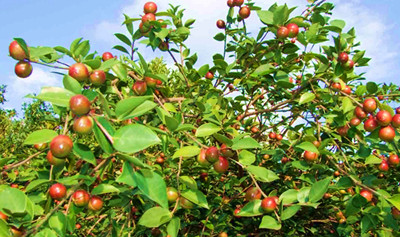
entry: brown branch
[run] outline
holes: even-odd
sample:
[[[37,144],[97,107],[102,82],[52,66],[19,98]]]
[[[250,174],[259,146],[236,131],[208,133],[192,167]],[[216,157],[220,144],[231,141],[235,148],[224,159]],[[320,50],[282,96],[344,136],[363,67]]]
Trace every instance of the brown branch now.
[[[15,168],[24,164],[28,162],[35,157],[44,152],[42,151],[40,151],[30,156],[26,159],[18,163],[8,166],[6,166],[5,170],[9,170]]]
[[[104,134],[106,137],[111,143],[112,145],[114,142],[114,141],[112,137],[107,131],[99,122],[93,115],[92,117],[96,123],[97,125]]]
[[[100,221],[106,217],[107,216],[102,215],[104,216],[100,216],[99,218],[93,226],[88,230],[87,235],[90,235],[92,230],[94,229],[96,225],[100,223]]]
[[[209,148],[207,146],[203,144],[199,141],[197,140],[199,139],[197,139],[187,132],[186,131],[184,132],[185,134],[186,135],[199,145],[203,148]]]

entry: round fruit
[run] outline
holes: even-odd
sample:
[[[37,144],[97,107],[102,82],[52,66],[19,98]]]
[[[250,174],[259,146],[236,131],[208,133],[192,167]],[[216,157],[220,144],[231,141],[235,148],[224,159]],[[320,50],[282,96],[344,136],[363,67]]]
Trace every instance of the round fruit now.
[[[390,126],[385,126],[387,127],[382,127],[379,131],[379,138],[384,141],[389,142],[394,140],[395,136],[395,130]]]
[[[393,116],[392,119],[391,123],[393,127],[398,128],[400,127],[400,114],[397,114]]]
[[[70,152],[72,151],[73,143],[70,137],[69,137],[65,135],[59,135],[54,138],[53,139],[50,144],[50,150],[53,155],[54,156],[58,158],[63,158],[69,155]]]
[[[378,126],[378,122],[373,118],[371,118],[367,119],[364,123],[364,128],[366,131],[371,132],[375,130]]]
[[[82,227],[81,224],[77,223],[75,226],[76,229],[80,229]]]
[[[46,157],[48,161],[51,165],[58,166],[63,166],[65,163],[65,159],[62,159],[54,157],[52,153],[50,152],[52,151],[48,151],[47,155]]]
[[[236,208],[234,211],[234,216],[238,218],[240,218],[240,216],[238,216],[238,213],[242,210],[240,208]]]
[[[205,78],[208,79],[213,79],[214,75],[214,74],[210,71],[206,73]]]
[[[235,6],[236,6],[240,7],[244,2],[244,0],[233,0],[234,7]]]
[[[219,161],[216,161],[213,165],[215,171],[219,173],[224,173],[228,170],[229,166],[229,164],[228,160],[224,157],[220,156],[218,160]]]
[[[289,23],[286,27],[288,29],[289,33],[288,32],[288,37],[293,38],[297,36],[299,32],[299,28],[297,24],[293,23]]]
[[[147,36],[146,32],[147,33],[149,32],[151,28],[147,26],[144,26],[144,25],[141,21],[139,25],[139,30],[142,34]]]
[[[181,207],[185,209],[192,209],[194,207],[194,203],[185,198],[181,197],[179,200]]]
[[[17,41],[12,41],[9,46],[9,53],[12,58],[16,60],[23,60],[27,58],[27,56],[25,52],[21,46],[19,45]]]
[[[72,200],[75,205],[79,207],[82,207],[88,205],[90,199],[90,195],[84,190],[78,190],[74,192],[72,196]]]
[[[89,78],[91,83],[96,86],[100,86],[104,84],[106,80],[106,75],[104,71],[102,70],[96,70],[91,73]]]
[[[88,69],[85,64],[81,63],[76,63],[69,67],[68,73],[69,75],[70,76],[81,82],[82,82],[86,81],[89,77],[89,73]]]
[[[331,88],[335,90],[341,90],[341,84],[337,82],[332,82],[331,84]]]
[[[387,161],[383,160],[378,167],[378,168],[380,171],[384,171],[385,172],[389,170],[389,165]]]
[[[135,93],[136,94],[140,96],[146,94],[147,90],[147,85],[145,81],[136,81],[132,87],[132,89]]]
[[[251,129],[251,132],[254,133],[258,133],[260,131],[258,127],[257,126],[253,126]]]
[[[156,18],[154,14],[152,13],[146,13],[146,14],[142,16],[142,22],[144,26],[148,27],[150,26],[149,22],[157,20],[156,19]]]
[[[318,148],[319,146],[320,148],[321,143],[318,141],[316,140],[312,142],[314,146]]]
[[[248,6],[244,6],[240,8],[239,12],[239,16],[243,19],[245,19],[249,17],[251,12],[250,8]]]
[[[22,237],[24,235],[24,231],[13,226],[11,228],[11,232],[13,237]]]
[[[354,112],[355,116],[362,120],[363,119],[367,118],[367,113],[360,107],[356,107]]]
[[[52,199],[58,200],[62,200],[66,195],[67,190],[65,186],[63,184],[57,183],[51,186],[49,190],[49,193]]]
[[[314,152],[309,151],[305,151],[303,155],[303,156],[307,162],[308,161],[311,162],[317,160],[318,156],[318,154]]]
[[[219,233],[218,237],[228,237],[228,234],[226,232],[223,232]]]
[[[105,61],[109,60],[110,59],[114,58],[114,57],[110,52],[106,52],[102,54],[102,60]]]
[[[347,53],[345,52],[341,52],[339,55],[337,60],[342,64],[345,64],[349,59],[349,57]]]
[[[264,198],[261,203],[261,206],[264,211],[268,213],[271,212],[272,212],[276,209],[277,205],[277,204],[274,197],[266,197],[268,198]]]
[[[208,173],[203,172],[203,173],[200,174],[200,180],[204,182],[206,182],[208,179]]]
[[[234,153],[231,148],[228,147],[224,144],[222,144],[220,148],[220,154],[221,152],[222,156],[227,157],[233,157],[234,155]]]
[[[178,192],[176,188],[172,187],[167,187],[167,197],[168,201],[172,203],[173,202],[175,202],[178,198]]]
[[[160,157],[157,157],[156,162],[156,163],[160,165],[164,164],[165,161],[164,158]]]
[[[169,49],[169,43],[165,41],[164,41],[160,43],[158,47],[161,51],[168,51]],[[157,81],[158,83],[158,80]]]
[[[103,202],[101,198],[97,196],[92,196],[89,201],[88,204],[88,208],[93,211],[99,211],[103,206]]]
[[[400,219],[400,210],[395,207],[392,207],[391,212],[394,218],[398,220]]]
[[[261,190],[257,189],[259,188],[253,187],[251,188],[249,188],[246,192],[245,198],[247,201],[251,201],[261,199]]]
[[[346,124],[345,126],[339,127],[337,130],[337,131],[339,134],[340,135],[343,137],[347,136],[347,135],[349,128]]]
[[[284,138],[283,137],[281,134],[277,134],[276,137],[277,140],[280,141]]]
[[[207,160],[207,161],[213,164],[214,163],[217,161],[218,161],[219,155],[219,150],[214,146],[207,148],[205,155]]]
[[[279,26],[277,33],[277,37],[280,39],[284,39],[288,37],[289,33],[289,31],[287,27],[283,26],[281,26],[280,28]]]
[[[354,65],[354,61],[353,61],[349,59],[343,66],[346,71],[351,70],[353,69]]]
[[[228,7],[234,7],[235,6],[234,1],[235,0],[227,0],[227,3]]]
[[[276,139],[276,133],[272,132],[269,133],[269,138],[272,139]]]
[[[361,122],[361,120],[359,118],[355,117],[350,120],[350,125],[354,127],[358,126]]]
[[[30,76],[32,72],[33,69],[31,64],[29,62],[23,61],[19,61],[15,66],[15,73],[18,77],[22,78],[26,78]]]
[[[144,13],[151,13],[155,14],[157,11],[157,7],[156,3],[152,2],[148,2],[144,4]]]
[[[71,98],[69,102],[69,105],[71,110],[74,114],[78,116],[85,115],[90,111],[91,105],[91,104],[87,97],[83,95],[79,94],[72,97]]]
[[[40,144],[36,144],[35,143],[34,148],[39,151],[43,151],[47,146],[47,143],[38,143]]]
[[[383,110],[379,111],[376,115],[376,121],[377,121],[379,125],[384,126],[386,126],[390,124],[392,120],[392,116],[389,112],[385,110]]]
[[[197,160],[201,166],[207,166],[211,165],[206,158],[206,150],[204,149],[202,149],[199,154],[197,158]]]
[[[400,164],[400,160],[398,156],[398,155],[393,154],[391,155],[390,155],[388,159],[388,163],[393,166],[398,166],[399,162]]]
[[[82,116],[75,119],[73,125],[73,130],[79,134],[87,134],[91,132],[93,127],[93,120],[91,117],[87,116]]]
[[[362,189],[360,192],[361,197],[362,196],[369,202],[372,200],[373,196],[372,192],[366,189]]]
[[[145,77],[144,79],[148,87],[155,88],[157,83],[157,79],[156,79],[149,77]]]
[[[375,111],[377,107],[377,105],[375,99],[371,98],[366,98],[368,99],[364,100],[363,107],[364,111],[369,112],[367,113],[371,113]]]
[[[5,220],[3,221],[7,221],[8,217],[8,216],[4,214],[4,213],[0,211],[0,219]]]
[[[217,21],[216,24],[219,29],[225,29],[226,25],[224,21],[220,19],[220,20]]]
[[[350,92],[352,92],[350,87],[347,85],[346,85],[344,89],[343,88],[342,92],[348,95],[352,93]]]

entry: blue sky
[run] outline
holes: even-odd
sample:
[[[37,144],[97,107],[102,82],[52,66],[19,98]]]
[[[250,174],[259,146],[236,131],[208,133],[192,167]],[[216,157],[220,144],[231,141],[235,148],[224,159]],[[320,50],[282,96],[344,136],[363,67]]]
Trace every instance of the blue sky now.
[[[35,64],[32,76],[26,79],[19,79],[14,74],[14,66],[16,61],[8,57],[8,46],[14,37],[24,38],[30,46],[55,46],[59,45],[68,47],[73,40],[80,37],[90,40],[92,51],[96,50],[101,53],[105,51],[117,52],[110,49],[118,42],[112,33],[123,32],[124,28],[120,25],[123,20],[122,13],[127,13],[130,17],[135,17],[142,13],[142,6],[147,1],[140,0],[128,1],[124,0],[102,1],[53,1],[49,0],[35,1],[2,1],[0,12],[0,20],[3,24],[0,28],[0,84],[8,85],[5,108],[20,108],[23,96],[29,93],[39,93],[41,86],[60,86],[62,77],[51,73],[49,69]],[[379,82],[397,82],[400,74],[400,20],[397,13],[400,8],[400,1],[392,0],[333,0],[336,5],[333,18],[346,20],[347,27],[355,26],[357,35],[362,44],[360,48],[367,49],[367,56],[372,57],[371,66],[366,71],[368,80]],[[220,31],[214,26],[217,19],[224,19],[227,9],[225,0],[204,0],[200,1],[184,0],[155,1],[159,6],[159,10],[166,10],[168,2],[186,7],[186,18],[197,18],[192,34],[187,44],[194,52],[198,52],[200,62],[195,66],[199,67],[204,63],[208,63],[214,53],[221,51],[222,47],[221,43],[213,41],[212,37]],[[290,6],[299,5],[298,11],[302,12],[307,0],[278,0],[279,4],[286,2]],[[257,15],[253,12],[247,24],[251,30],[255,30],[260,24]],[[147,59],[164,55],[159,53],[153,53],[150,49],[141,49]],[[256,0],[257,5],[267,8],[274,1]],[[171,63],[167,57],[167,63]]]

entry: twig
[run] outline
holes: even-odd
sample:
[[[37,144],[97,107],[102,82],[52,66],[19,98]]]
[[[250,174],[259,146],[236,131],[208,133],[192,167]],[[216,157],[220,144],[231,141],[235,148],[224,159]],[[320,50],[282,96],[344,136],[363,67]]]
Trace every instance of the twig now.
[[[15,165],[6,166],[5,170],[9,170],[15,168],[24,164],[28,162],[35,157],[44,152],[42,151],[40,151],[30,156],[26,159],[18,163],[14,164]]]
[[[189,87],[190,87],[189,81],[188,80],[181,65],[177,62],[176,58],[175,58],[170,50],[168,50],[168,52],[179,69],[186,82],[188,88]]]
[[[97,125],[104,134],[106,137],[111,143],[112,145],[114,142],[112,137],[107,131],[99,122],[93,115],[92,117],[96,123]]]
[[[179,179],[181,171],[181,166],[183,158],[181,155],[178,165],[178,171],[176,181],[177,179],[177,184],[178,196],[180,196],[179,183]],[[176,201],[175,205],[172,211],[171,212],[171,218],[177,209],[179,202],[179,197]]]
[[[92,230],[94,229],[96,225],[100,223],[100,221],[106,217],[107,216],[100,216],[99,218],[93,226],[88,230],[87,235],[90,235]]]
[[[184,132],[185,134],[186,135],[194,141],[203,148],[209,148],[207,146],[203,144],[199,141],[197,140],[199,139],[197,139],[187,132],[186,131]]]
[[[67,114],[65,118],[65,122],[63,131],[63,135],[66,135],[68,131],[68,126],[69,114]]]

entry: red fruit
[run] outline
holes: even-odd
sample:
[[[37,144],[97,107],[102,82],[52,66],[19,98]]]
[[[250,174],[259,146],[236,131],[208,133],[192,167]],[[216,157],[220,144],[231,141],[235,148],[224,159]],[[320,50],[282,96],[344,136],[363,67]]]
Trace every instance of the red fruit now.
[[[214,170],[218,173],[224,173],[228,170],[229,166],[229,164],[228,160],[224,157],[220,156],[218,160],[219,161],[217,161],[213,164]]]
[[[233,0],[233,1],[234,6],[239,6],[240,7],[244,2],[244,0]]]
[[[76,63],[69,67],[68,73],[69,75],[70,76],[81,82],[82,82],[86,81],[89,77],[89,73],[88,69],[85,64],[81,63]]]
[[[90,111],[90,108],[91,104],[87,97],[83,95],[79,94],[72,97],[71,98],[69,102],[69,105],[71,110],[74,114],[78,116],[85,115]]]
[[[364,123],[364,128],[366,131],[371,132],[375,130],[378,126],[378,122],[373,118],[371,118],[367,119]]]
[[[50,150],[53,155],[54,156],[58,158],[63,158],[69,155],[70,152],[72,151],[73,143],[70,137],[69,137],[65,135],[59,135],[54,138],[53,139],[50,144]]]
[[[93,74],[90,74],[90,78],[89,78],[91,83],[96,86],[100,86],[104,84],[106,80],[106,75],[104,71],[102,70],[96,70],[91,73]]]
[[[390,126],[385,126],[387,127],[382,127],[379,132],[379,136],[381,140],[388,142],[390,142],[394,140],[395,136],[395,130]]]
[[[136,81],[132,87],[132,89],[135,93],[136,94],[140,96],[146,94],[147,90],[147,85],[145,81]]]
[[[159,85],[157,86],[162,85],[162,81],[160,80],[156,80],[156,85]]]
[[[234,216],[238,218],[240,218],[240,216],[238,216],[238,212],[239,213],[241,209],[240,208],[236,208],[234,211]]]
[[[7,221],[8,217],[8,216],[4,214],[4,213],[0,211],[0,219],[5,220],[3,221]]]
[[[339,55],[337,60],[342,64],[345,64],[349,59],[349,57],[347,53],[345,52],[341,52]]]
[[[72,200],[75,205],[79,207],[82,207],[88,205],[90,199],[90,195],[84,190],[78,190],[74,192],[72,196]]]
[[[148,27],[150,26],[149,22],[157,20],[156,19],[156,18],[154,14],[152,13],[146,13],[146,14],[142,16],[142,22],[144,26]]]
[[[60,166],[65,164],[65,159],[62,159],[54,157],[52,153],[50,152],[52,151],[48,151],[46,158],[47,158],[48,162],[52,165],[56,166]]]
[[[22,78],[26,78],[30,76],[32,72],[33,69],[31,64],[29,62],[23,61],[19,61],[15,66],[15,73],[18,77]]]
[[[99,211],[103,206],[103,202],[101,198],[96,196],[92,196],[89,201],[88,206],[89,209],[93,211]]]
[[[400,220],[400,210],[395,207],[392,207],[391,212],[394,218],[398,220],[399,218]]]
[[[314,152],[309,151],[305,151],[303,155],[303,157],[304,157],[306,161],[311,162],[317,160],[318,156],[318,154]]]
[[[297,24],[293,23],[289,23],[286,27],[288,30],[289,31],[288,36],[291,38],[293,38],[297,36],[299,32],[299,28]]]
[[[391,155],[390,155],[388,159],[388,163],[393,166],[398,166],[398,165],[400,162],[400,160],[398,156],[394,154],[393,154]]]
[[[235,156],[234,155],[234,154],[232,150],[224,144],[222,144],[220,148],[220,152],[222,155],[223,156],[228,158],[229,157]]]
[[[230,7],[234,7],[235,5],[234,0],[228,0],[227,3],[228,6]]]
[[[399,107],[397,108],[396,109],[396,114],[400,114],[400,107]]]
[[[259,188],[253,187],[251,188],[249,188],[246,192],[245,198],[247,201],[251,201],[261,199],[261,190],[257,189]]]
[[[77,223],[75,226],[75,228],[79,230],[82,226],[80,225],[82,224]]]
[[[339,134],[340,135],[343,137],[347,136],[347,135],[349,128],[346,124],[345,126],[339,127],[337,130],[337,131]]]
[[[42,151],[47,147],[47,143],[42,143],[38,144],[35,144],[34,147],[36,150],[41,151]]]
[[[350,125],[354,127],[358,126],[361,122],[361,120],[359,118],[355,117],[350,120]]]
[[[277,140],[280,141],[284,138],[283,137],[281,134],[277,134],[276,137]]]
[[[350,87],[346,85],[344,89],[343,88],[342,92],[348,95],[352,93],[350,92],[352,92]]]
[[[251,129],[251,132],[254,133],[258,133],[260,131],[258,127],[257,126],[253,126]]]
[[[208,79],[213,79],[214,75],[214,74],[210,71],[206,73],[205,78]]]
[[[372,192],[366,189],[362,189],[360,192],[361,197],[362,196],[369,202],[372,200],[373,196]]]
[[[277,205],[276,201],[274,197],[266,197],[268,198],[264,198],[261,203],[261,206],[264,211],[268,213],[272,212],[276,209]]]
[[[91,117],[87,116],[82,116],[75,119],[73,125],[73,130],[79,134],[87,134],[91,132],[93,127],[93,120]]]
[[[181,197],[179,200],[181,207],[185,209],[192,209],[194,207],[194,203],[185,198]]]
[[[285,157],[284,156],[281,160],[281,163],[284,164],[288,163],[290,161],[289,158]]]
[[[197,160],[201,166],[209,166],[210,164],[206,158],[206,150],[204,149],[202,149],[199,154],[197,158]]]
[[[384,171],[385,172],[389,170],[389,165],[387,161],[383,160],[382,161],[378,167],[378,168],[380,171]]]
[[[168,51],[169,49],[169,43],[165,41],[164,41],[160,43],[158,47],[161,51]]]
[[[245,19],[249,17],[251,12],[250,8],[248,6],[244,6],[240,8],[239,12],[239,16],[243,19]]]
[[[376,119],[379,125],[384,126],[386,126],[390,124],[392,120],[392,116],[389,112],[385,110],[383,110],[379,111],[376,115]]]
[[[115,57],[109,52],[105,52],[104,54],[103,52],[102,59],[104,61],[106,61]]]
[[[364,100],[363,107],[364,111],[369,112],[367,113],[371,113],[375,111],[377,107],[377,105],[375,99],[371,98],[366,98],[368,99]]]
[[[276,133],[272,132],[269,133],[269,138],[272,139],[276,139]]]
[[[161,24],[161,28],[167,28],[167,25],[165,24],[163,19],[158,19],[157,22],[159,22]]]
[[[335,90],[341,90],[341,84],[337,82],[333,82],[332,84],[331,82],[331,88]]]
[[[62,200],[66,195],[67,190],[65,186],[63,184],[57,183],[51,186],[49,190],[49,193],[52,199],[58,200]]]
[[[173,202],[175,202],[178,198],[178,192],[176,188],[172,187],[167,187],[167,197],[168,201],[172,203]]]
[[[385,98],[381,95],[379,95],[378,97],[378,101],[379,99],[380,101],[384,99]]]
[[[152,2],[148,2],[144,4],[144,13],[151,13],[155,14],[157,11],[157,7],[156,3]]]
[[[360,107],[356,107],[354,112],[355,116],[362,120],[363,119],[367,118],[367,113]]]
[[[21,237],[25,234],[24,231],[13,226],[11,228],[11,232],[13,237]]]
[[[9,46],[9,53],[12,58],[16,60],[23,60],[27,58],[27,56],[25,52],[22,48],[18,43],[17,41],[12,41]]]
[[[320,147],[321,143],[318,141],[316,140],[312,142],[314,146],[318,147],[316,148]]]
[[[393,116],[392,119],[391,123],[393,127],[397,128],[400,127],[400,114],[397,114]]]
[[[219,29],[225,29],[226,24],[225,23],[224,21],[220,19],[220,20],[217,21],[216,24]]]
[[[154,88],[156,86],[157,82],[157,80],[153,78],[149,77],[146,77],[144,78],[148,87]]]
[[[289,31],[287,27],[283,26],[281,26],[280,28],[279,26],[277,33],[277,37],[280,39],[284,39],[288,37],[289,33]]]
[[[208,173],[203,172],[203,173],[200,174],[200,180],[204,182],[206,182],[208,179]]]
[[[205,155],[208,162],[213,163],[217,161],[218,161],[219,156],[220,154],[219,155],[219,150],[214,146],[210,147],[206,150],[206,151]]]
[[[353,61],[349,59],[343,66],[346,71],[348,70],[352,70],[354,66],[354,61]]]

